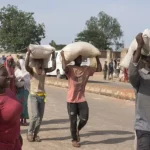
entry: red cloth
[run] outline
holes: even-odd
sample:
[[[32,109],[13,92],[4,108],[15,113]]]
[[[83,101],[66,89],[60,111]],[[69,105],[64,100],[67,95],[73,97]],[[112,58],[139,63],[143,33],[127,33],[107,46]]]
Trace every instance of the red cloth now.
[[[19,141],[20,129],[20,116],[22,111],[22,107],[20,103],[15,99],[15,95],[10,91],[12,90],[6,89],[6,91],[4,94],[0,95],[0,150],[21,150],[21,146]]]
[[[128,81],[128,69],[124,69],[124,80],[127,81]]]
[[[15,71],[13,67],[9,67],[8,62],[8,61],[13,60],[14,60],[12,56],[8,56],[6,59],[5,66],[8,72],[9,77],[10,76],[14,76],[14,73]],[[16,93],[15,79],[16,78],[11,78],[10,81],[10,88],[12,91],[12,92]]]

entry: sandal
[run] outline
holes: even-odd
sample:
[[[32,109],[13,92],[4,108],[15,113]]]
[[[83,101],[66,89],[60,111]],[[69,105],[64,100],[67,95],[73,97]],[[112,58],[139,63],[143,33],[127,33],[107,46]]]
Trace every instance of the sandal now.
[[[30,142],[34,142],[34,136],[31,134],[27,134],[27,140]]]
[[[80,144],[76,141],[72,141],[72,146],[78,148],[80,147]]]
[[[41,140],[39,136],[35,135],[34,136],[34,141],[39,142],[41,142]]]

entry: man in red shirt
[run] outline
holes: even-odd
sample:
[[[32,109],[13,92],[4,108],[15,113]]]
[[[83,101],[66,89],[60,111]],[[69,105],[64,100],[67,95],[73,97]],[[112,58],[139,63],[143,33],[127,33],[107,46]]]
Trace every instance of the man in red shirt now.
[[[66,61],[64,56],[64,52],[62,50],[61,54],[62,58],[62,67],[66,74],[68,78],[69,90],[68,88],[67,102],[68,112],[70,119],[71,130],[72,138],[72,145],[75,147],[80,147],[79,143],[77,142],[80,142],[79,132],[86,124],[88,120],[89,114],[89,110],[88,105],[85,98],[85,87],[90,76],[92,76],[96,70],[96,68],[94,68],[87,66],[81,66],[82,60],[82,56],[80,56],[73,61],[75,61],[75,65],[73,66],[67,66],[67,61]],[[101,71],[101,67],[100,62],[98,57],[96,57],[97,63],[97,71]],[[77,116],[79,116],[80,121],[78,127],[77,126]]]

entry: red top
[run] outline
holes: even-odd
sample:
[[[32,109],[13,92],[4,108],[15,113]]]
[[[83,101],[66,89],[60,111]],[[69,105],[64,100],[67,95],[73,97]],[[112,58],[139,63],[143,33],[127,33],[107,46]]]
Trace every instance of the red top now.
[[[18,138],[20,134],[20,116],[22,111],[22,107],[20,103],[16,101],[15,95],[13,95],[12,91],[8,89],[6,89],[6,92],[4,94],[0,95],[0,149],[7,150],[7,149],[12,150],[21,150],[21,147],[19,147],[18,142]]]
[[[80,103],[85,101],[85,94],[84,96],[85,91],[85,87],[89,78],[89,77],[93,75],[95,71],[95,68],[90,67],[86,66],[79,66],[81,67],[75,66],[68,66],[68,72],[67,74],[69,87],[68,91],[67,100],[68,103]]]
[[[5,63],[5,66],[7,70],[9,76],[14,76],[14,73],[15,71],[13,67],[9,67],[8,62],[9,60],[13,60],[13,57],[11,56],[7,56]],[[16,95],[16,89],[15,82],[15,78],[10,78],[10,86],[9,84],[11,91],[12,89],[12,93],[13,91]]]

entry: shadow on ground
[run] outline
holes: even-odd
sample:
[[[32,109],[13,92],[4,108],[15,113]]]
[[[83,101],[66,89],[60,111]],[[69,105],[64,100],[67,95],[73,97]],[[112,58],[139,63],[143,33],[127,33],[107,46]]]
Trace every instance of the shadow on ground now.
[[[101,141],[87,141],[80,143],[84,145],[89,144],[87,145],[92,144],[115,144],[124,142],[129,140],[133,140],[134,138],[134,134],[133,132],[125,131],[118,131],[110,130],[107,130],[103,131],[91,131],[88,133],[79,135],[82,137],[87,137],[101,135],[107,135],[111,134],[118,135],[131,135],[128,137],[123,137],[117,138],[113,138]],[[59,141],[67,140],[71,139],[71,136],[66,136],[68,137],[64,137],[48,138],[42,139],[43,141],[46,140],[54,140],[58,141],[61,140]]]
[[[43,120],[40,131],[44,131],[57,130],[62,130],[69,129],[69,127],[64,127],[60,128],[62,127],[58,128],[42,128],[43,125],[56,124],[64,124],[69,122],[69,119],[55,119],[51,120]],[[21,134],[23,134],[27,133],[27,129],[22,129],[21,132]]]
[[[69,131],[69,127],[61,127],[63,128],[59,127],[61,128],[42,128],[41,127],[40,132],[45,131],[59,130],[64,130],[68,129]],[[22,129],[21,132],[21,134],[26,134],[28,130],[29,129]]]
[[[121,138],[114,138],[101,141],[85,141],[80,144],[84,145],[89,145],[102,144],[116,144],[126,142],[124,141],[134,140],[135,136],[133,134],[133,136]]]
[[[96,83],[105,84],[109,84],[109,82],[105,81],[98,81],[88,80],[88,83]]]
[[[53,124],[64,124],[69,122],[69,119],[55,119],[51,120],[44,120],[42,121],[42,125]]]

